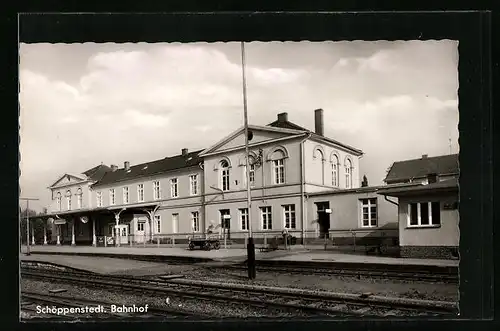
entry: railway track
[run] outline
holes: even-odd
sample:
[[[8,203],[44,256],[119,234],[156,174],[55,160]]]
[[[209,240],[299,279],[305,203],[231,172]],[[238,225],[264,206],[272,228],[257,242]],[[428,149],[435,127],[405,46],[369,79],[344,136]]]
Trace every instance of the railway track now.
[[[459,280],[458,275],[442,272],[444,273],[420,272],[413,270],[403,271],[405,270],[385,270],[359,269],[360,268],[352,269],[344,268],[340,269],[332,268],[322,268],[303,266],[298,266],[294,265],[286,266],[280,265],[282,266],[257,266],[256,269],[261,272],[308,275],[321,275],[358,278],[371,278],[427,282],[441,282],[454,284],[458,284]],[[246,265],[231,265],[229,266],[224,266],[212,267],[215,269],[221,269],[241,271],[246,271],[248,270]]]
[[[88,319],[107,319],[110,317],[129,320],[136,318],[142,319],[147,318],[176,319],[182,318],[203,317],[171,308],[148,306],[147,311],[139,312],[125,312],[113,311],[111,307],[114,305],[121,307],[115,302],[109,302],[76,297],[42,293],[36,292],[21,292],[21,311],[25,312],[24,316],[28,316],[61,320]],[[81,311],[86,307],[98,308],[98,312]],[[53,308],[52,312],[47,312],[46,307]],[[62,310],[66,308],[66,313]],[[61,310],[57,311],[58,307]]]
[[[417,316],[436,317],[445,315],[452,316],[458,311],[456,305],[450,302],[427,301],[369,296],[365,297],[351,294],[341,294],[293,289],[274,288],[239,284],[217,283],[178,279],[163,280],[159,279],[147,279],[124,276],[115,276],[52,270],[22,267],[21,272],[22,277],[54,282],[124,291],[145,293],[155,296],[173,296],[217,302],[227,303],[305,312],[315,316],[365,316],[376,317],[399,316]]]

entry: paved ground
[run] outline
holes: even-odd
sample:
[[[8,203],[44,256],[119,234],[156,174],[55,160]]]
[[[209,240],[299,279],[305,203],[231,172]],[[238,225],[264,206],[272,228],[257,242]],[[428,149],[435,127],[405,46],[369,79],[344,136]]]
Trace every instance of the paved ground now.
[[[102,247],[80,246],[73,247],[69,246],[33,246],[30,251],[37,252],[43,252],[49,254],[59,252],[71,253],[116,254],[156,255],[167,256],[172,256],[191,257],[212,259],[215,261],[223,261],[242,262],[246,260],[247,253],[246,249],[223,249],[211,251],[195,250],[191,251],[183,248],[159,247],[161,248],[145,247],[140,248],[134,247]],[[256,260],[263,260],[302,261],[325,262],[379,263],[388,264],[433,265],[440,266],[458,266],[459,261],[455,260],[407,259],[409,258],[394,258],[362,255],[348,254],[320,251],[310,251],[303,249],[304,250],[282,251],[284,250],[265,253],[256,251]],[[26,253],[26,246],[21,250]]]

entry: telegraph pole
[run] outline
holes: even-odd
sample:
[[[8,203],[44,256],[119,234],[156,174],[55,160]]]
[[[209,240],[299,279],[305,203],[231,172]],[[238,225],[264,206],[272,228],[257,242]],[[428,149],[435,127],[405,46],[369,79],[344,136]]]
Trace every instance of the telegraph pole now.
[[[251,192],[250,177],[249,150],[248,143],[249,145],[248,126],[247,103],[246,85],[245,64],[245,55],[244,42],[241,42],[242,64],[243,90],[244,116],[245,140],[246,164],[246,173],[247,195],[247,218],[248,228],[249,234],[247,246],[247,252],[248,274],[249,279],[255,279],[256,275],[255,256],[255,247],[253,239],[252,230],[251,205]]]
[[[26,255],[30,255],[30,231],[29,212],[29,201],[37,201],[40,199],[32,198],[20,198],[20,200],[22,200],[26,201],[27,205],[26,209],[27,229],[27,251]]]

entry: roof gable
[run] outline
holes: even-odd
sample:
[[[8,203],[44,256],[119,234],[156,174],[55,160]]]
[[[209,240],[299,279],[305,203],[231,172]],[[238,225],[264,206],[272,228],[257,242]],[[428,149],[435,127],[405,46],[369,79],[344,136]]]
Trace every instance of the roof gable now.
[[[167,157],[162,159],[136,165],[131,165],[128,171],[122,168],[115,171],[109,171],[104,174],[102,178],[93,185],[95,187],[104,185],[108,185],[119,182],[156,175],[175,170],[197,166],[203,161],[199,156],[201,151],[194,151],[196,152],[191,152],[184,156],[182,155],[178,155],[171,157]]]
[[[87,179],[85,176],[66,173],[62,176],[55,182],[50,186],[49,187],[51,188],[56,187],[69,185],[83,182]]]
[[[385,179],[385,183],[390,183],[406,181],[416,178],[422,178],[432,174],[441,175],[458,174],[459,172],[458,154],[453,154],[451,155],[444,155],[435,157],[431,157],[395,162],[390,169]]]
[[[270,142],[276,139],[280,139],[289,137],[293,137],[299,134],[303,134],[304,131],[289,129],[249,125],[248,130],[252,132],[253,136],[249,144],[262,143],[268,141]],[[245,130],[243,126],[210,147],[204,150],[200,155],[203,156],[207,154],[228,150],[240,147],[244,147],[245,143]]]

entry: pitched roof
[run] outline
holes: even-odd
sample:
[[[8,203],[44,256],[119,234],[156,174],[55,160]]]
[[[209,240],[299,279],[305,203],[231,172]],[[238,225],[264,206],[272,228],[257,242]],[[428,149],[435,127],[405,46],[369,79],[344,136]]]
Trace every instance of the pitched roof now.
[[[184,168],[195,166],[204,161],[198,156],[201,151],[190,152],[186,156],[178,155],[172,157],[168,157],[158,160],[131,166],[128,171],[123,168],[113,171],[106,172],[102,178],[98,182],[93,185],[94,187],[143,177],[150,176]]]
[[[458,178],[450,179],[434,183],[426,184],[412,184],[384,189],[379,190],[378,194],[392,196],[405,196],[417,194],[421,193],[434,192],[453,191],[457,191],[459,183]]]
[[[105,173],[110,171],[113,170],[109,167],[103,164],[96,166],[82,173],[85,175],[89,178],[94,181],[98,181],[99,180],[103,177]]]
[[[363,153],[362,151],[358,149],[340,142],[330,138],[323,136],[322,136],[311,131],[298,125],[287,120],[282,121],[278,120],[274,121],[274,122],[267,124],[267,126],[279,128],[298,130],[310,133],[313,138],[325,140],[331,143],[341,146],[358,154],[358,155],[362,155]]]
[[[449,174],[459,174],[458,154],[453,154],[451,155],[444,155],[435,157],[431,157],[409,160],[395,162],[390,169],[385,179],[386,184],[397,181],[404,181],[413,178],[423,178],[430,174],[444,175]]]
[[[273,122],[267,125],[267,126],[279,128],[290,129],[304,131],[310,131],[306,129],[286,120],[287,121],[281,121],[277,120]]]

